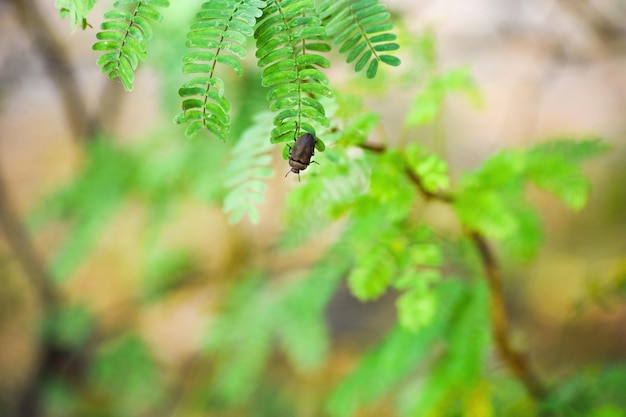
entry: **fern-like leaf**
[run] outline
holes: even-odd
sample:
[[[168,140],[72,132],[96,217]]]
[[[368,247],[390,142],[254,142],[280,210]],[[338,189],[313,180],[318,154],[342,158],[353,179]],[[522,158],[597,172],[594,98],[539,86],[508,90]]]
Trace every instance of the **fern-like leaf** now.
[[[262,14],[261,10],[267,5],[263,0],[213,0],[203,3],[187,36],[187,46],[191,51],[183,57],[183,74],[197,74],[197,76],[183,84],[179,90],[179,96],[183,98],[182,107],[183,111],[174,119],[178,123],[189,123],[185,133],[188,138],[195,136],[199,131],[205,128],[221,139],[225,139],[230,127],[230,105],[224,96],[224,82],[214,74],[218,63],[232,68],[238,76],[242,74],[243,67],[240,61],[247,57],[245,48],[247,37],[253,36],[253,28],[257,20]]]
[[[368,78],[375,78],[380,62],[393,66],[400,65],[400,58],[386,53],[399,49],[399,45],[395,43],[396,35],[390,32],[394,26],[389,20],[390,16],[384,5],[378,3],[378,0],[360,0],[356,1],[344,0],[322,0],[319,5],[320,15],[326,22],[325,26],[329,36],[333,37],[333,43],[340,45],[339,52],[347,54],[347,63],[355,62],[355,71],[359,72],[367,67],[366,74]]]
[[[271,113],[265,112],[256,117],[255,124],[245,131],[239,141],[233,148],[231,152],[231,161],[226,169],[226,181],[225,186],[230,190],[224,199],[224,211],[230,213],[229,222],[233,224],[238,223],[246,213],[253,224],[259,222],[259,214],[256,206],[263,202],[267,185],[265,180],[273,175],[274,171],[270,166],[272,158],[270,153],[272,146],[265,138],[270,134],[267,121],[271,119]]]
[[[140,60],[144,61],[147,56],[147,43],[153,35],[150,20],[157,22],[162,21],[162,16],[156,7],[169,7],[169,0],[119,0],[114,3],[114,9],[105,13],[104,17],[106,21],[101,24],[101,30],[95,37],[99,40],[91,48],[104,53],[97,59],[97,64],[102,67],[102,71],[107,74],[109,78],[119,78],[126,91],[132,91],[134,81],[134,73]]]
[[[334,244],[326,253],[324,257],[309,274],[306,278],[286,285],[282,292],[280,300],[277,304],[277,316],[276,331],[281,347],[295,368],[304,372],[313,370],[323,362],[330,347],[330,343],[326,321],[325,312],[327,305],[334,294],[344,274],[348,270],[350,263],[350,257],[344,248]]]
[[[490,347],[489,323],[487,308],[488,303],[486,287],[482,283],[464,284],[463,292],[455,305],[446,300],[452,320],[446,322],[445,333],[441,335],[446,347],[445,353],[431,363],[427,373],[428,377],[420,381],[420,389],[417,395],[406,396],[404,407],[409,415],[449,415],[446,411],[450,412],[455,406],[456,401],[467,401],[474,396],[473,389],[481,383],[487,349]]]
[[[321,20],[315,13],[314,5],[311,0],[289,0],[277,1],[270,1],[254,33],[257,43],[258,66],[264,68],[262,75],[262,85],[270,88],[267,94],[267,99],[272,102],[269,109],[278,113],[274,119],[275,128],[271,132],[271,143],[285,142],[295,138],[301,129],[315,135],[313,124],[328,126],[329,122],[323,105],[319,98],[332,96],[326,76],[318,69],[330,67],[329,60],[311,51],[326,51],[330,49],[325,41],[326,33]],[[316,146],[319,151],[324,149],[324,143],[318,138]]]
[[[216,384],[211,387],[212,396],[218,401],[228,404],[244,403],[251,397],[261,384],[261,378],[272,349],[272,342],[274,330],[278,317],[276,309],[277,296],[264,285],[265,277],[251,276],[245,278],[233,288],[226,300],[224,307],[213,321],[205,337],[205,352],[217,360],[215,375]]]

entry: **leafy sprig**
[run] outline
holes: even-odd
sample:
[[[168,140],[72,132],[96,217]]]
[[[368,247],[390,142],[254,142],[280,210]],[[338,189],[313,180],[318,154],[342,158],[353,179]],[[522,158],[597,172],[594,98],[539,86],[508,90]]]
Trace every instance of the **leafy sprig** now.
[[[225,185],[228,191],[224,199],[224,212],[230,213],[229,222],[233,224],[238,223],[246,214],[252,223],[259,223],[260,217],[257,206],[263,202],[267,185],[266,180],[274,175],[274,171],[270,166],[272,159],[271,151],[272,147],[266,139],[269,134],[269,124],[267,120],[271,120],[271,112],[260,113],[256,118],[253,125],[245,131],[240,139],[231,151],[231,159],[225,171]]]
[[[241,60],[245,59],[247,38],[253,36],[253,28],[267,3],[259,0],[214,0],[203,3],[187,35],[186,46],[191,50],[183,58],[183,74],[197,74],[194,78],[184,83],[179,90],[179,95],[183,98],[182,107],[183,111],[174,119],[178,123],[188,123],[185,134],[189,138],[195,136],[201,129],[205,128],[224,141],[230,128],[230,104],[224,96],[225,86],[223,79],[216,75],[217,64],[225,65],[233,69],[237,75],[241,75],[243,71]]]
[[[298,137],[303,130],[317,137],[316,148],[322,152],[325,148],[323,140],[315,134],[316,128],[329,126],[329,121],[323,98],[331,98],[333,94],[323,70],[330,67],[330,61],[319,53],[331,51],[331,38],[335,44],[340,44],[339,53],[347,53],[347,62],[356,62],[355,68],[357,72],[367,67],[367,77],[372,78],[376,75],[380,62],[394,66],[400,65],[400,59],[388,53],[399,49],[389,12],[377,0],[341,1],[285,0],[211,0],[203,3],[188,32],[186,46],[190,50],[183,58],[182,72],[195,75],[180,87],[178,93],[182,100],[182,111],[174,119],[176,123],[186,124],[185,134],[189,139],[205,129],[224,141],[230,131],[231,117],[231,104],[225,96],[226,84],[218,72],[218,64],[229,67],[239,76],[243,73],[247,39],[255,37],[258,65],[262,68],[261,85],[269,88],[266,98],[272,111],[276,112],[270,143],[287,142]],[[147,58],[147,44],[152,36],[151,22],[161,21],[163,16],[158,9],[169,6],[169,0],[117,0],[113,9],[105,13],[105,18],[92,49],[103,52],[97,63],[110,78],[119,78],[126,90],[132,90],[138,64]],[[71,14],[74,21],[83,20],[83,26],[92,0],[86,0],[76,3],[69,0],[59,0],[62,12]]]
[[[319,17],[314,14],[315,9],[312,0],[270,1],[254,33],[257,45],[258,66],[264,69],[261,76],[263,86],[271,88],[267,95],[271,110],[278,112],[273,122],[276,127],[271,131],[271,143],[285,142],[295,138],[301,129],[316,136],[313,124],[328,126],[329,123],[324,106],[319,98],[332,96],[327,77],[318,68],[328,68],[330,64],[329,60],[314,52],[331,49],[324,43],[326,32]],[[324,150],[323,142],[318,138],[316,146],[319,150]]]
[[[104,17],[106,21],[101,24],[101,30],[96,36],[98,40],[93,46],[94,50],[104,52],[97,60],[98,65],[102,67],[102,71],[107,74],[109,78],[119,78],[126,91],[132,91],[135,74],[139,61],[144,61],[147,56],[147,43],[152,37],[153,33],[150,21],[158,22],[162,20],[163,16],[157,7],[165,8],[169,6],[169,0],[119,0],[114,3],[114,9],[105,13]]]
[[[97,0],[56,0],[55,6],[59,11],[61,17],[69,17],[71,29],[80,26],[83,31],[88,27],[91,27],[87,20],[87,16],[89,12],[93,7]]]
[[[355,62],[355,71],[359,72],[366,68],[366,74],[368,78],[375,78],[381,62],[388,65],[397,66],[401,63],[400,59],[388,52],[399,50],[399,46],[395,41],[397,36],[391,32],[394,26],[390,20],[390,13],[386,11],[386,7],[377,0],[360,0],[356,1],[342,0],[323,0],[319,2],[320,16],[326,21],[325,26],[328,34],[333,40],[334,44],[341,45],[339,52],[345,54],[347,63]]]

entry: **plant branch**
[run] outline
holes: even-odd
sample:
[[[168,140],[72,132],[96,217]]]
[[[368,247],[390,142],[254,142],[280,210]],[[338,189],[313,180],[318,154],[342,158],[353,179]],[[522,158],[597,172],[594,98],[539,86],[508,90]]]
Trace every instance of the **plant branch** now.
[[[39,257],[34,246],[25,229],[22,225],[17,215],[9,204],[10,200],[5,183],[0,174],[0,230],[4,235],[10,247],[25,273],[31,284],[39,294],[42,303],[45,309],[54,305],[56,301],[56,295],[46,267]]]
[[[468,229],[466,233],[472,241],[479,255],[485,278],[489,289],[491,330],[497,352],[499,356],[509,370],[524,386],[529,394],[539,402],[547,397],[547,391],[529,365],[525,355],[514,348],[509,338],[508,320],[503,291],[501,269],[495,254],[489,245],[487,240],[479,231]],[[426,189],[421,178],[407,163],[404,169],[408,177],[426,199],[440,201],[450,204],[454,204],[454,195],[440,191],[434,192]],[[387,149],[384,145],[365,143],[358,146],[364,149],[377,153],[383,153]]]
[[[566,10],[590,29],[597,40],[606,45],[616,48],[620,48],[619,43],[623,38],[626,33],[624,26],[625,13],[619,13],[618,3],[614,3],[613,10],[610,5],[603,10],[595,6],[593,2],[578,0],[559,0],[558,3],[562,9]]]
[[[453,203],[453,196],[443,191],[432,192],[425,187],[422,180],[416,172],[408,166],[406,166],[405,171],[410,180],[413,182],[425,198],[432,200],[437,200],[448,203]],[[370,143],[363,143],[358,146],[362,148],[377,153],[382,153],[386,151],[387,147],[383,145]]]
[[[45,19],[35,0],[9,0],[14,6],[20,22],[44,61],[44,67],[59,93],[70,129],[76,141],[82,141],[89,137],[97,124],[89,119],[86,105],[76,78],[75,72],[70,64],[65,48],[55,35],[54,32]]]
[[[479,254],[485,277],[489,288],[490,310],[492,333],[499,355],[509,369],[524,385],[532,397],[538,400],[545,399],[547,393],[537,376],[531,369],[525,355],[513,348],[508,336],[508,320],[504,298],[502,283],[501,269],[496,258],[485,237],[479,231],[469,230],[468,234]]]

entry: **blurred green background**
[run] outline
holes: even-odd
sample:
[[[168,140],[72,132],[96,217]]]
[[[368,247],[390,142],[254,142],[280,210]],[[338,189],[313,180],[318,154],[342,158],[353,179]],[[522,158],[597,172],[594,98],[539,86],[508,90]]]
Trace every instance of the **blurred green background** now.
[[[35,404],[43,405],[45,416],[328,416],[324,403],[335,385],[353,368],[361,355],[390,328],[396,317],[393,295],[362,305],[334,278],[302,284],[337,232],[331,228],[302,247],[283,249],[285,199],[299,185],[295,176],[282,178],[288,168],[278,145],[272,153],[274,171],[254,225],[246,217],[234,226],[221,206],[230,172],[225,171],[233,144],[207,136],[185,141],[182,128],[172,123],[180,105],[176,90],[186,78],[179,72],[186,30],[200,1],[173,2],[149,46],[149,60],[139,69],[132,94],[101,74],[91,47],[108,2],[100,1],[87,19],[93,28],[73,30],[49,1],[0,1],[0,375],[0,416],[35,416]],[[375,82],[357,74],[336,55],[328,76],[344,97],[360,97],[366,108],[380,114],[380,128],[374,129],[370,140],[393,144],[415,141],[432,146],[444,154],[453,176],[476,166],[491,153],[504,148],[527,146],[548,138],[598,136],[610,144],[611,151],[585,166],[594,187],[588,205],[578,213],[569,212],[554,198],[530,191],[529,198],[540,210],[546,240],[535,263],[504,265],[507,305],[511,314],[514,344],[529,352],[533,363],[548,380],[573,375],[560,395],[572,404],[594,400],[593,417],[626,416],[620,396],[626,397],[626,312],[623,301],[626,275],[626,176],[624,136],[626,132],[626,7],[623,2],[466,0],[384,1],[397,21],[403,67],[383,69]],[[445,98],[435,123],[406,129],[404,119],[430,68],[423,62],[434,44],[437,69],[466,66],[476,86]],[[243,78],[226,74],[234,110],[231,138],[238,138],[267,107],[254,59],[248,59]],[[487,403],[488,387],[475,386],[475,403],[440,415],[499,416]],[[397,415],[392,399],[384,399],[353,414],[360,416]],[[445,230],[451,214],[435,204],[423,213]],[[497,401],[513,404],[518,388],[505,379]],[[332,337],[326,346],[322,327],[307,314],[322,313]],[[535,415],[522,401],[511,406],[506,415]],[[282,343],[301,353],[295,361],[274,348]],[[51,283],[59,288],[59,300],[47,298],[45,287]],[[312,294],[330,294],[337,289],[327,307]],[[305,346],[298,345],[298,332],[308,332]],[[495,359],[490,372],[507,373]],[[291,300],[309,300],[301,312]]]

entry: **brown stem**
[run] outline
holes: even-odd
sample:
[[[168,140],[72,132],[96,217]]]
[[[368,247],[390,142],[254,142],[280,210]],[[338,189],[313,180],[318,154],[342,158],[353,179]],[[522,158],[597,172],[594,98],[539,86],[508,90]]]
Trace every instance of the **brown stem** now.
[[[415,171],[408,166],[405,169],[406,174],[410,179],[416,186],[422,194],[422,195],[428,199],[437,200],[449,203],[453,203],[453,197],[447,193],[442,191],[434,192],[430,191],[425,187],[421,178],[414,172]],[[381,153],[385,152],[387,148],[383,145],[370,143],[363,143],[358,146],[364,149],[377,153]]]
[[[22,268],[25,276],[39,296],[44,314],[52,309],[59,303],[45,264],[40,259],[34,246],[19,218],[10,205],[10,200],[4,180],[0,174],[0,231],[4,236],[9,246]],[[14,398],[15,410],[7,410],[10,416],[24,416],[35,417],[40,415],[39,406],[38,383],[40,383],[40,375],[44,367],[45,359],[47,355],[47,349],[38,349],[37,353],[35,370],[26,389]]]
[[[25,31],[30,37],[34,45],[43,59],[48,76],[52,79],[60,95],[71,132],[76,140],[81,141],[89,137],[92,129],[92,124],[89,120],[86,105],[82,95],[73,69],[69,62],[65,48],[55,35],[39,8],[36,1],[30,0],[10,0],[14,6],[19,20]]]
[[[483,270],[489,289],[490,307],[491,329],[498,355],[513,375],[523,384],[530,395],[539,402],[547,397],[547,391],[527,362],[525,355],[515,349],[512,345],[509,338],[508,321],[502,285],[502,273],[495,254],[490,248],[486,238],[476,230],[468,229],[467,234],[471,239],[479,254]],[[454,196],[448,193],[439,191],[435,192],[426,189],[421,178],[408,164],[405,169],[407,175],[425,198],[439,201],[451,204],[454,203]],[[378,153],[382,153],[387,149],[384,145],[365,143],[359,147]]]
[[[592,33],[601,44],[620,48],[617,43],[621,41],[626,34],[624,23],[624,17],[623,13],[610,13],[611,7],[609,6],[608,11],[603,12],[593,5],[595,3],[582,0],[561,0],[557,2],[561,7],[583,23],[583,25],[590,29]],[[618,3],[615,3],[615,12],[619,11]],[[609,51],[614,48],[610,48],[606,50]]]
[[[34,246],[25,229],[22,225],[17,215],[9,204],[10,200],[5,183],[0,174],[0,231],[2,232],[15,256],[22,267],[33,288],[38,292],[44,307],[49,307],[55,304],[55,292],[52,286],[52,281],[44,264],[40,259]]]
[[[453,203],[453,196],[445,192],[441,191],[434,192],[427,189],[424,185],[422,179],[417,175],[413,169],[407,166],[405,169],[407,175],[420,191],[426,199],[436,200],[448,203]]]
[[[113,123],[120,110],[119,100],[120,88],[114,85],[104,89],[101,101],[102,110],[90,116],[76,76],[64,46],[58,39],[35,0],[8,0],[14,7],[18,19],[44,63],[44,67],[57,92],[66,117],[69,129],[79,146],[86,146],[86,141],[101,129],[104,122]],[[26,278],[39,294],[44,315],[58,307],[62,301],[55,289],[45,264],[39,257],[28,233],[10,204],[9,193],[0,172],[0,229],[25,274]],[[83,378],[86,365],[80,361],[76,362],[76,357],[84,358],[84,353],[56,345],[46,339],[38,350],[35,366],[26,386],[12,401],[9,416],[18,417],[35,417],[45,414],[42,405],[42,384],[52,375],[60,377],[59,365],[65,367],[71,364],[76,372],[74,376],[79,380]]]
[[[524,354],[514,349],[508,337],[508,320],[504,298],[502,283],[501,270],[494,253],[490,248],[486,239],[480,232],[471,229],[468,233],[478,251],[486,280],[489,288],[490,310],[492,333],[498,353],[511,372],[522,382],[532,397],[538,400],[546,399],[547,391],[540,382],[536,374],[532,371]]]

